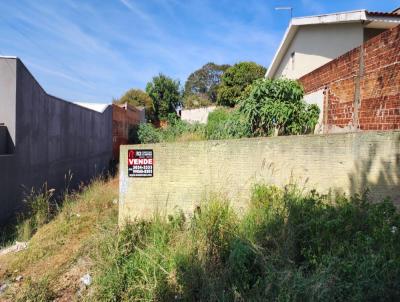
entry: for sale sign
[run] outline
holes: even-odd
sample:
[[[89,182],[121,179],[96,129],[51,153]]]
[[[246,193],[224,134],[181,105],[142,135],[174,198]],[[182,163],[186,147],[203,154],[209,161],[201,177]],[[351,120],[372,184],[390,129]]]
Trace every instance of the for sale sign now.
[[[128,150],[128,177],[153,177],[153,150]]]

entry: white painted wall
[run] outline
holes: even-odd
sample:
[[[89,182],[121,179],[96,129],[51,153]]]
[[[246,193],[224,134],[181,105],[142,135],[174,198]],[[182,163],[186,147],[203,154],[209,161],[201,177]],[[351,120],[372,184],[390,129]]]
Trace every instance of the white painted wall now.
[[[181,119],[190,123],[194,123],[196,122],[203,123],[207,123],[208,116],[210,112],[214,111],[216,108],[216,106],[209,106],[211,107],[207,107],[195,109],[189,109],[187,110],[185,109],[181,111]]]
[[[285,77],[291,79],[297,79],[337,57],[362,44],[363,42],[363,25],[360,23],[347,23],[343,24],[325,24],[300,26],[292,42],[282,60],[273,78]],[[294,51],[294,61],[291,60],[291,55]]]
[[[309,104],[315,104],[319,106],[320,112],[319,116],[318,123],[315,128],[314,133],[319,134],[319,133],[323,133],[323,116],[324,96],[324,90],[322,89],[309,94],[308,94],[304,96],[304,100]]]

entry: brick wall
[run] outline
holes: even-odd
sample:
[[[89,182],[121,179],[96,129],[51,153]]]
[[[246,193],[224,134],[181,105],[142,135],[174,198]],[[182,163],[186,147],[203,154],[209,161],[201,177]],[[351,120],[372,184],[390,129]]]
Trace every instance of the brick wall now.
[[[236,140],[187,142],[121,146],[119,207],[120,223],[138,216],[152,216],[157,209],[163,213],[176,211],[177,208],[189,213],[209,196],[216,193],[227,197],[235,208],[240,209],[247,207],[253,183],[263,183],[284,186],[291,182],[296,183],[302,188],[315,189],[322,193],[330,191],[351,194],[360,193],[369,187],[371,200],[383,200],[387,195],[400,205],[400,153],[400,132],[388,131],[384,132],[366,132],[339,134],[240,139]],[[154,177],[144,178],[136,178],[128,177],[128,149],[152,149],[154,153]]]
[[[113,123],[113,155],[114,159],[119,160],[119,149],[120,145],[129,144],[129,131],[133,126],[141,124],[140,123],[145,121],[144,113],[144,109],[140,110],[127,104],[123,105],[118,105],[112,104],[113,112],[113,117],[112,115]]]
[[[389,130],[400,129],[400,27],[398,26],[379,35],[369,40],[360,46],[324,65],[299,79],[308,94],[324,88],[324,95],[323,122],[324,132],[354,131],[363,130]]]

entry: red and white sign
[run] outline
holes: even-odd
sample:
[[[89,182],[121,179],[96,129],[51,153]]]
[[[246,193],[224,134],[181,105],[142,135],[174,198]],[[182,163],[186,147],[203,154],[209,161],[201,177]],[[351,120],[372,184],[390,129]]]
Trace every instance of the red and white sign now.
[[[128,150],[128,177],[153,177],[153,150],[135,150],[131,149],[133,150]]]

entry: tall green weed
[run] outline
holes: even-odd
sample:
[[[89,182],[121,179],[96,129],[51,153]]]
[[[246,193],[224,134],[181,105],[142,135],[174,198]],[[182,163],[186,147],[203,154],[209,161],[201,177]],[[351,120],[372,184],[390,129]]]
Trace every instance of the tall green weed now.
[[[215,197],[198,207],[189,220],[180,212],[168,217],[157,215],[149,221],[139,220],[129,224],[121,231],[116,230],[100,241],[96,261],[95,300],[102,301],[327,301],[394,301],[400,299],[400,237],[399,233],[400,216],[393,204],[387,200],[377,203],[369,203],[363,195],[350,198],[321,195],[314,192],[304,193],[292,185],[282,189],[273,186],[257,185],[253,190],[248,210],[241,217],[237,216],[227,201]]]

